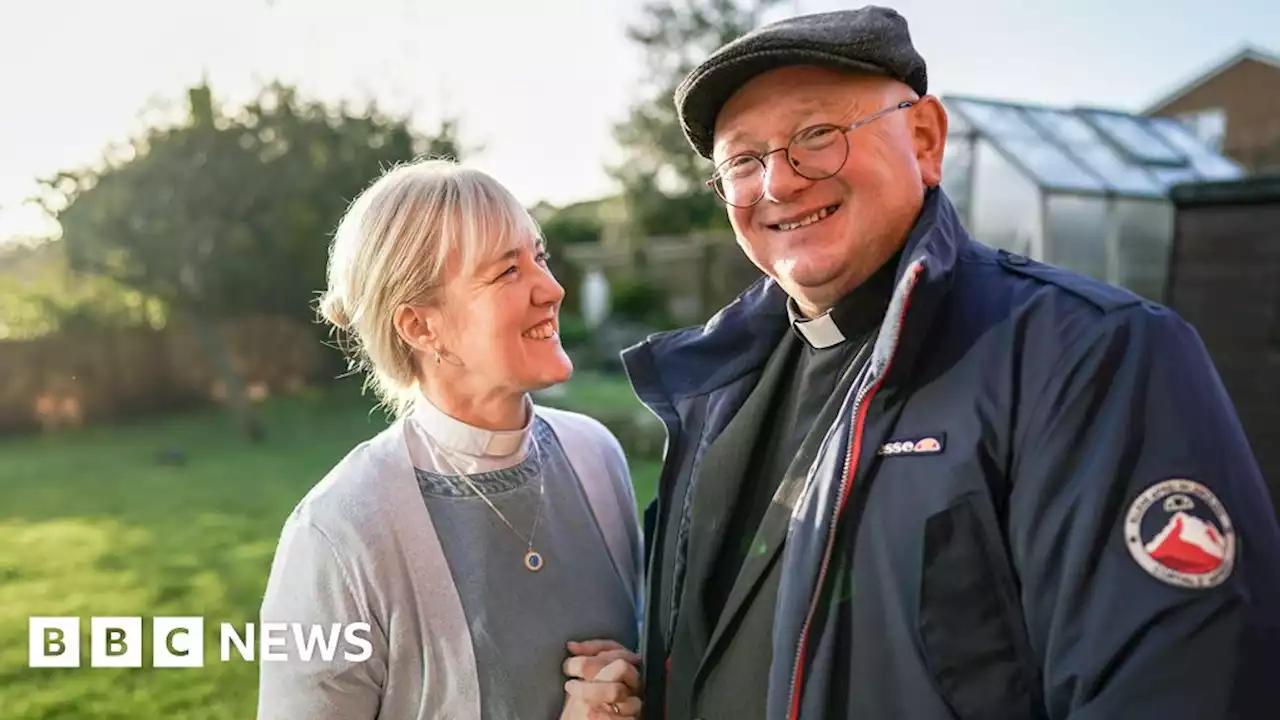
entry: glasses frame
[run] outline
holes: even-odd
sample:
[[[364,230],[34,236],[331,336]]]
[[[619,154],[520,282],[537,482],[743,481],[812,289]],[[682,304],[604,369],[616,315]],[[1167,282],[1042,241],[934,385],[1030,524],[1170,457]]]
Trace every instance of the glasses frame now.
[[[918,101],[906,101],[878,111],[847,125],[824,123],[808,126],[795,132],[785,146],[773,149],[761,154],[747,153],[740,153],[726,159],[717,165],[715,173],[706,182],[716,193],[721,200],[732,207],[747,208],[758,204],[765,196],[765,183],[761,182],[759,195],[750,204],[742,205],[730,202],[726,197],[721,185],[722,169],[725,164],[731,161],[747,158],[755,160],[760,167],[759,171],[762,176],[768,172],[767,158],[775,153],[784,152],[789,167],[800,176],[812,181],[827,179],[839,173],[847,163],[850,153],[848,133],[896,111],[912,107]],[[807,175],[800,171],[791,153],[792,146],[801,135],[828,128],[838,130],[841,134],[845,144],[844,158],[834,171],[817,177]]]

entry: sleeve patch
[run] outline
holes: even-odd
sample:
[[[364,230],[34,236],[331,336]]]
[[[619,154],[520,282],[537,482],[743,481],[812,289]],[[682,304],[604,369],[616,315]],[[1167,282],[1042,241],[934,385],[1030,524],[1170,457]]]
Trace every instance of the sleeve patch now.
[[[1179,587],[1205,589],[1220,585],[1229,577],[1234,567],[1237,543],[1231,520],[1223,504],[1206,486],[1188,479],[1168,479],[1151,485],[1132,502],[1126,515],[1123,532],[1131,556],[1144,571],[1167,584]]]

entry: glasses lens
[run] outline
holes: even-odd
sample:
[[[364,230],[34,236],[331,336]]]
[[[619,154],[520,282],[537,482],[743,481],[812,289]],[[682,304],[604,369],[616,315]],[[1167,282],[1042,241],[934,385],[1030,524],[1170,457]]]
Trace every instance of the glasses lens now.
[[[840,171],[847,159],[849,149],[846,135],[839,126],[825,125],[804,129],[794,137],[788,149],[789,158],[795,171],[803,177],[813,180],[825,179]]]
[[[763,163],[757,158],[749,156],[739,156],[730,159],[721,164],[716,175],[715,188],[723,200],[730,205],[745,207],[755,204],[762,197],[764,169]]]

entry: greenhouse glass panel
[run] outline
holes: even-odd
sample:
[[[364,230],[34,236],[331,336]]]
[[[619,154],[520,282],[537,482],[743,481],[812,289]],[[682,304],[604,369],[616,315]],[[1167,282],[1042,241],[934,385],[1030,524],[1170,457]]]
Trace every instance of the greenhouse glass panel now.
[[[1159,200],[1122,199],[1117,201],[1115,217],[1119,227],[1119,284],[1153,301],[1163,302],[1167,280],[1174,224],[1174,210],[1171,202]]]
[[[967,100],[952,100],[952,104],[983,133],[999,139],[1014,138],[1028,140],[1040,139],[1039,133],[1022,118],[1017,107],[992,104]]]
[[[1101,109],[1063,109],[986,101],[975,98],[944,99],[956,120],[950,129],[942,183],[975,238],[997,248],[1020,253],[1123,287],[1158,301],[1164,296],[1173,231],[1173,214],[1167,195],[1170,186],[1210,178],[1234,178],[1244,174],[1239,166],[1198,139],[1174,118],[1149,118]]]
[[[1050,194],[1047,201],[1045,241],[1046,262],[1106,281],[1108,280],[1108,255],[1106,246],[1107,228],[1107,200],[1103,198],[1058,194]]]
[[[1061,149],[1042,140],[999,139],[995,140],[1001,147],[1029,170],[1041,184],[1050,188],[1071,191],[1096,192],[1105,192],[1106,186],[1099,180],[1084,170]]]
[[[1186,163],[1185,156],[1167,145],[1158,137],[1150,132],[1132,116],[1099,111],[1089,111],[1084,114],[1098,129],[1121,146],[1134,159],[1145,164],[1181,165]]]
[[[1166,189],[1176,184],[1195,181],[1199,179],[1199,176],[1193,168],[1187,167],[1176,168],[1162,167],[1149,168],[1152,174],[1162,185]]]
[[[1110,188],[1120,193],[1158,197],[1163,196],[1164,188],[1139,166],[1131,164],[1099,136],[1098,131],[1076,115],[1068,112],[1042,109],[1027,109],[1028,115],[1050,133],[1087,167],[1103,179]]]
[[[961,112],[951,112],[954,101],[947,100],[943,102],[944,108],[948,109],[948,132],[949,136],[956,135],[964,135],[974,132],[974,129]]]
[[[974,146],[978,141],[976,137],[968,135],[952,135],[948,136],[944,154],[941,185],[950,200],[960,214],[963,222],[967,225],[971,219],[970,205],[972,196],[971,175],[974,163]]]
[[[986,141],[979,139],[974,148],[973,160],[975,164],[974,184],[971,203],[972,215],[968,229],[979,240],[991,246],[1034,257],[1038,250],[1040,192],[1033,182]]]
[[[1124,163],[1111,149],[1104,146],[1093,145],[1085,148],[1073,148],[1073,152],[1087,165],[1104,178],[1110,188],[1121,194],[1154,197],[1163,197],[1165,188],[1141,167]]]
[[[1079,146],[1101,142],[1098,133],[1094,128],[1072,113],[1064,111],[1036,108],[1028,108],[1025,112],[1035,122],[1056,138],[1060,142],[1069,146]]]
[[[1149,125],[1170,143],[1186,155],[1200,175],[1207,179],[1213,180],[1234,179],[1242,177],[1244,173],[1240,167],[1222,155],[1209,149],[1185,127],[1178,121],[1171,118],[1154,118],[1149,121]]]
[[[993,142],[1017,164],[1033,175],[1035,180],[1044,186],[1071,191],[1092,192],[1103,192],[1107,189],[1100,181],[1078,165],[1064,150],[1046,140],[1042,132],[1029,122],[1019,107],[993,104],[969,100],[952,100],[952,104],[973,123],[975,128]]]

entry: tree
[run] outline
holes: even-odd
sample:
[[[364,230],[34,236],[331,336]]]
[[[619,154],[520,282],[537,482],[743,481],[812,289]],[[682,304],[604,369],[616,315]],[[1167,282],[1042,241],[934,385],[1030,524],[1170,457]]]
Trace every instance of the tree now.
[[[185,117],[177,124],[151,128],[120,151],[109,154],[100,168],[64,172],[46,181],[71,265],[77,271],[99,274],[166,304],[171,314],[188,321],[201,337],[226,389],[235,416],[247,437],[258,439],[263,433],[241,380],[214,330],[216,320],[253,313],[282,314],[311,320],[314,293],[324,286],[328,238],[349,201],[388,166],[422,155],[460,156],[456,122],[447,120],[433,136],[418,135],[405,119],[382,116],[375,106],[364,113],[302,99],[294,89],[276,83],[264,88],[257,99],[234,115],[219,111],[207,83],[190,89]]]
[[[615,127],[615,137],[626,154],[624,162],[609,171],[622,186],[634,232],[648,234],[674,234],[725,225],[724,208],[704,184],[712,168],[688,146],[678,122],[672,98],[677,85],[694,66],[720,46],[759,26],[767,12],[781,4],[782,0],[659,0],[645,4],[640,21],[627,29],[628,38],[644,50],[649,81],[626,120]]]
[[[568,245],[598,243],[602,238],[604,229],[602,218],[603,207],[616,201],[613,197],[572,203],[562,207],[557,207],[545,202],[538,203],[531,211],[549,242],[555,245]]]

